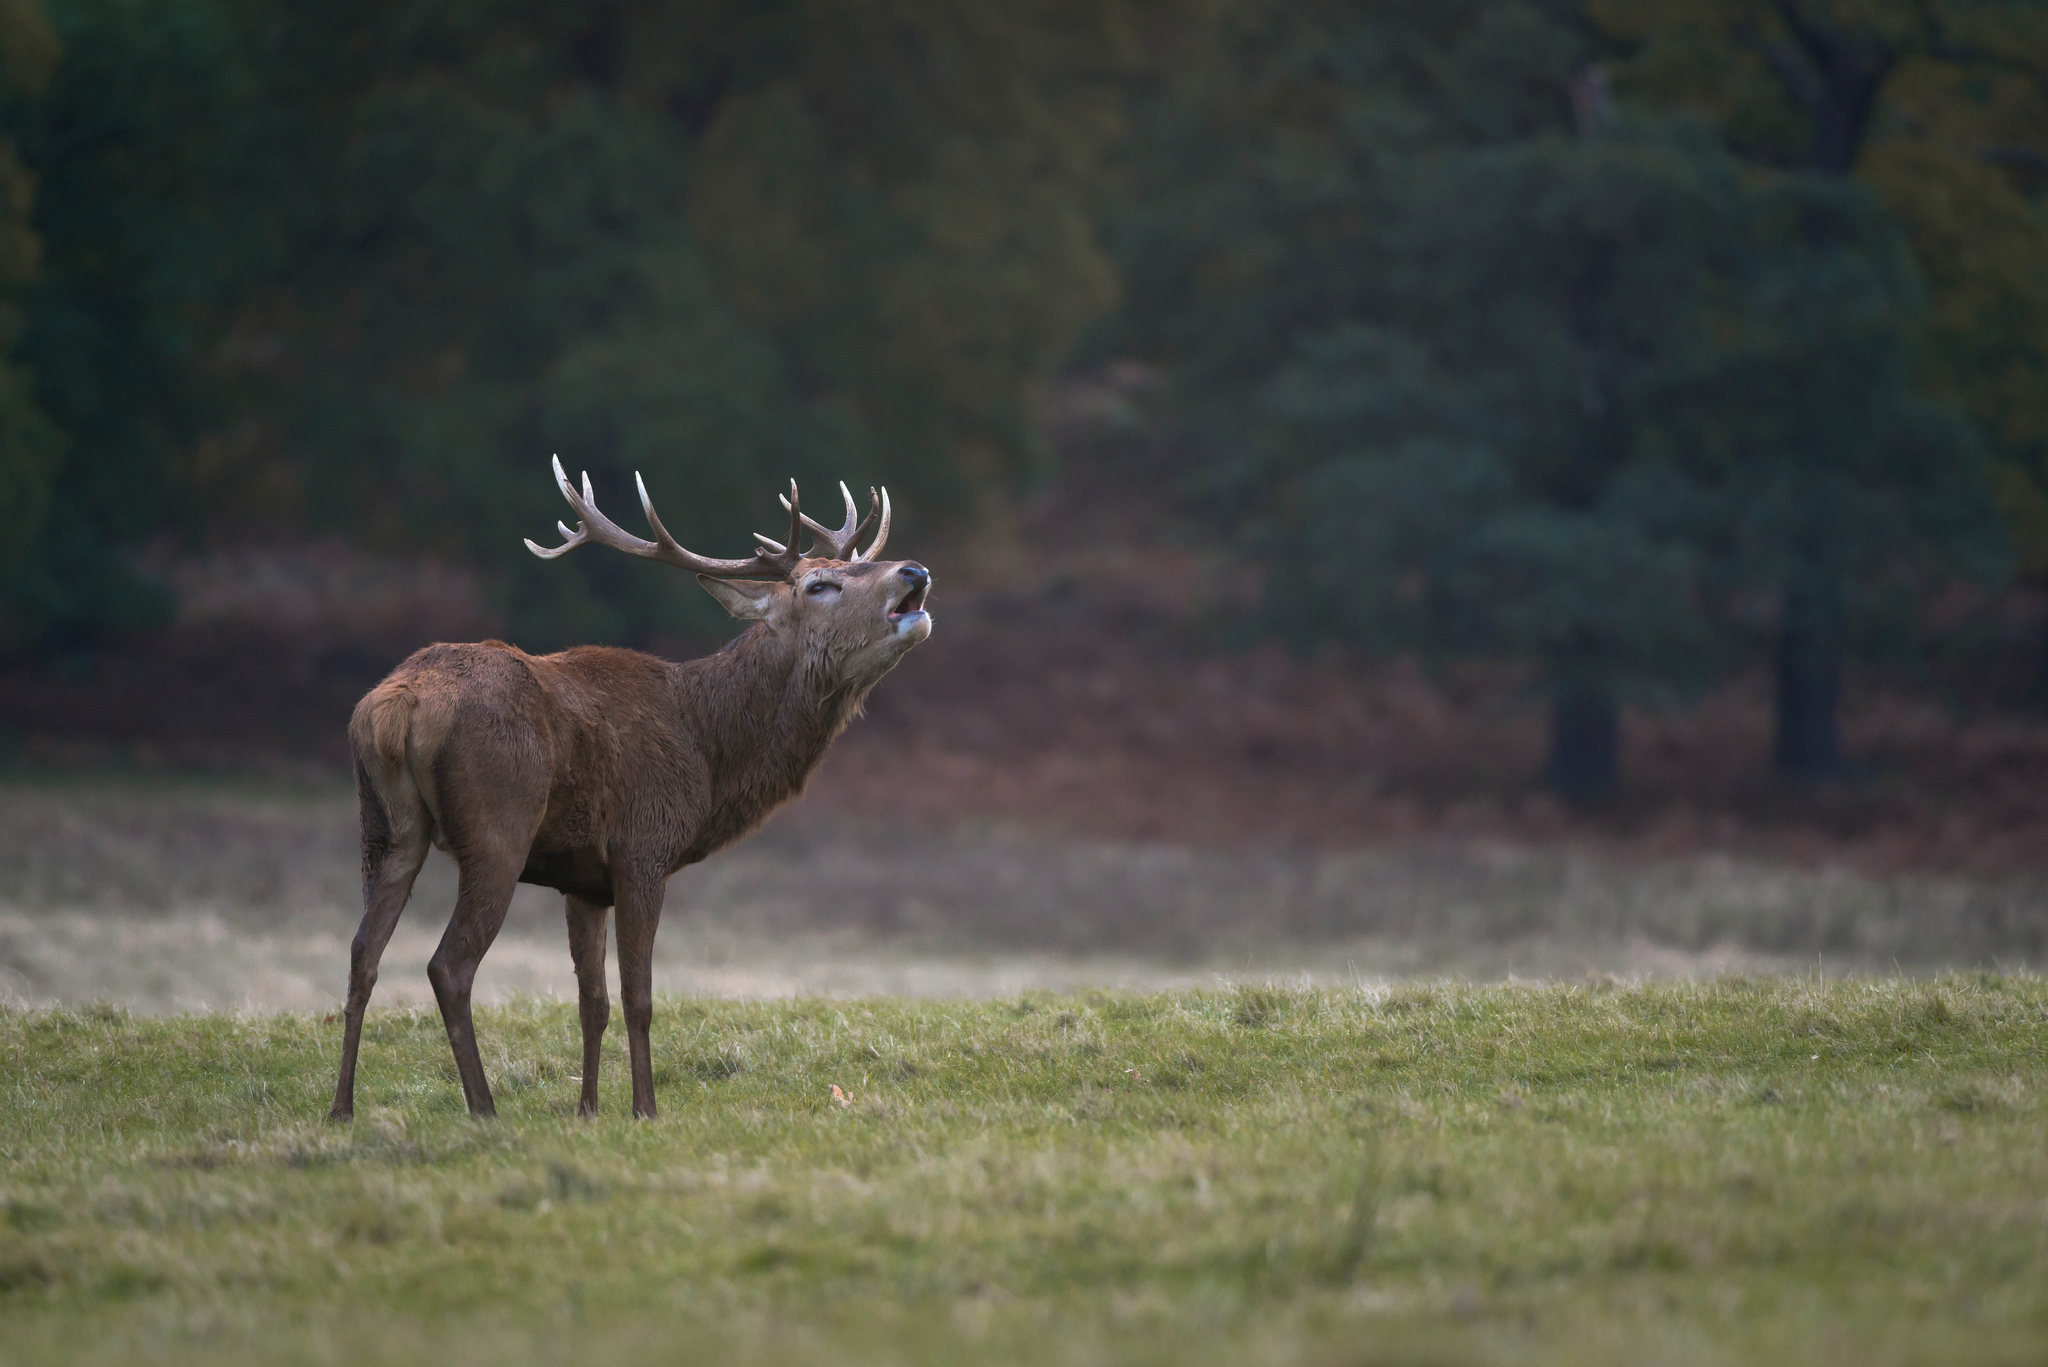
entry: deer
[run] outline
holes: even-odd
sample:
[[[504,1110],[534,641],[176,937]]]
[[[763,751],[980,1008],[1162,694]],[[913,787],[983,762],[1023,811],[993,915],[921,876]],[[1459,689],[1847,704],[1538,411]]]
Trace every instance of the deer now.
[[[587,471],[578,491],[555,457],[552,472],[580,525],[557,524],[565,544],[526,548],[549,561],[593,543],[687,571],[734,618],[753,624],[715,654],[677,663],[632,650],[589,645],[536,657],[500,640],[428,646],[407,658],[355,706],[348,729],[359,808],[364,914],[351,944],[342,1054],[330,1120],[350,1121],[363,1020],[385,951],[431,846],[451,855],[459,875],[454,911],[427,968],[471,1116],[496,1114],[470,1012],[473,981],[521,882],[563,894],[583,1046],[579,1115],[597,1115],[601,1041],[611,1016],[604,971],[609,920],[616,914],[619,975],[628,1041],[634,1117],[657,1116],[651,1050],[652,952],[669,876],[750,834],[796,796],[880,679],[931,634],[930,571],[915,561],[881,561],[892,519],[888,491],[871,489],[864,519],[844,483],[845,525],[832,530],[803,513],[795,480],[781,501],[790,519],[785,542],[756,533],[752,557],[714,560],[681,547],[662,525],[640,475],[634,477],[652,542],[628,533],[600,512]]]

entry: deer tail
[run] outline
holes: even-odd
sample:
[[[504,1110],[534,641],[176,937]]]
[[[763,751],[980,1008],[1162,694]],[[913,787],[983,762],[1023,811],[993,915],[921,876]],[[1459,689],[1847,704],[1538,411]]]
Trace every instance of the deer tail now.
[[[405,761],[408,735],[413,713],[419,699],[406,681],[388,679],[371,690],[358,705],[352,718],[351,737],[360,756],[367,748],[393,767],[401,766]]]

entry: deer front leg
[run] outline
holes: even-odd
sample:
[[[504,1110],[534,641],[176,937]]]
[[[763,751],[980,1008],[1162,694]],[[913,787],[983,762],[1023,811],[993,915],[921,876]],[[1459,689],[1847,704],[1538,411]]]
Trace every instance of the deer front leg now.
[[[657,1113],[654,1091],[650,1035],[652,1012],[652,949],[665,895],[665,879],[656,874],[614,879],[618,928],[618,955],[632,1079],[633,1113],[636,1118],[654,1118]]]
[[[596,906],[572,894],[564,898],[571,954],[577,976],[583,1060],[579,1115],[589,1117],[598,1113],[598,1089],[602,1036],[609,1022],[610,1008],[605,977],[605,952],[610,908]]]

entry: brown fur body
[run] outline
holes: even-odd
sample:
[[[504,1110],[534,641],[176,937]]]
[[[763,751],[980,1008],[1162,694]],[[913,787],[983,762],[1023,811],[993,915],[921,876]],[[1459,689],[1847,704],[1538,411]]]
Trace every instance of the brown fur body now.
[[[885,564],[807,561],[787,585],[705,583],[735,614],[763,619],[716,655],[678,664],[620,648],[584,647],[538,658],[498,641],[429,646],[410,657],[358,703],[349,726],[361,812],[365,915],[352,949],[343,1059],[332,1116],[350,1116],[361,1023],[382,953],[431,845],[449,853],[459,869],[458,905],[428,969],[472,1112],[493,1110],[470,1022],[470,987],[519,881],[563,892],[584,1032],[583,1111],[596,1110],[600,1038],[610,1014],[602,971],[608,919],[615,908],[636,1115],[655,1114],[648,1030],[652,1010],[651,953],[667,877],[751,832],[796,794],[875,684],[930,628],[921,608],[929,574],[911,561]]]
[[[860,704],[847,690],[822,696],[758,626],[718,655],[677,665],[629,650],[587,646],[538,658],[501,642],[431,646],[412,655],[359,703],[350,723],[351,742],[370,783],[362,794],[367,819],[390,821],[380,793],[414,795],[431,843],[459,859],[465,850],[464,815],[472,791],[494,793],[493,817],[513,793],[534,826],[521,879],[610,907],[613,858],[669,875],[755,830],[780,805],[794,797]]]

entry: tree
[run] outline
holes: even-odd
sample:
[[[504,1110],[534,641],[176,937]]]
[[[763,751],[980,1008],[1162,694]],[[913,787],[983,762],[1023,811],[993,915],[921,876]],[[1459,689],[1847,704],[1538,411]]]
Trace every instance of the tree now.
[[[87,649],[101,634],[147,623],[160,615],[164,601],[129,568],[122,552],[156,531],[190,526],[195,510],[178,473],[178,455],[198,433],[205,399],[189,381],[201,360],[205,313],[233,272],[242,219],[227,193],[248,85],[232,27],[217,6],[137,1],[48,6],[63,51],[39,100],[11,102],[7,122],[37,182],[34,222],[44,248],[40,272],[27,295],[20,353],[31,369],[37,403],[63,435],[64,457],[53,473],[40,529],[6,585],[12,642],[63,654]]]
[[[696,600],[629,565],[534,566],[512,552],[557,515],[544,461],[556,449],[620,498],[635,467],[662,495],[678,535],[708,546],[742,541],[782,477],[898,483],[902,517],[965,512],[1032,470],[1028,402],[1085,322],[1115,302],[1115,275],[1094,231],[1122,73],[1149,60],[1143,33],[1171,0],[1077,7],[1062,0],[978,9],[909,0],[880,9],[831,0],[599,3],[58,0],[52,11],[68,53],[46,100],[7,113],[44,191],[37,213],[52,250],[24,340],[44,403],[76,452],[54,494],[77,547],[45,546],[34,593],[14,592],[17,608],[89,635],[123,619],[114,586],[97,592],[87,568],[152,535],[238,540],[336,531],[368,543],[492,563],[513,630],[531,645],[708,627]]]
[[[61,437],[35,399],[32,378],[11,360],[23,326],[18,294],[34,280],[42,248],[31,219],[35,183],[10,141],[0,137],[0,523],[11,530],[0,549],[0,583],[16,582],[38,539],[61,452]],[[31,0],[0,2],[0,94],[10,102],[34,100],[46,84],[57,55],[56,36]],[[0,605],[0,636],[9,627],[4,605]]]
[[[1841,646],[1848,622],[1889,598],[1916,602],[1957,573],[1996,583],[2006,570],[2006,545],[1979,433],[1966,414],[1919,383],[1925,296],[1901,227],[1867,189],[1830,178],[1791,175],[1758,183],[1737,318],[1726,321],[1716,363],[1685,387],[1693,422],[1672,426],[1666,440],[1703,482],[1719,491],[1724,510],[1719,564],[1730,589],[1777,590],[1777,765],[1789,773],[1820,776],[1838,768],[1835,713],[1840,691]]]
[[[1981,445],[1925,346],[1935,319],[1889,206],[1830,170],[1876,109],[1870,75],[1892,59],[1860,39],[1841,45],[1794,8],[1675,0],[1647,11],[1539,5],[1239,8],[1230,17],[1249,34],[1153,103],[1141,125],[1145,195],[1120,223],[1129,302],[1108,342],[1165,360],[1185,378],[1192,489],[1252,508],[1279,569],[1272,614],[1299,634],[1537,659],[1553,702],[1551,781],[1578,796],[1612,784],[1616,704],[1622,697],[1704,683],[1726,661],[1762,587],[1777,602],[1781,764],[1800,773],[1833,768],[1841,654],[1847,624],[1881,594],[1910,596],[1960,567],[1996,576],[2001,540],[1989,515]],[[1635,113],[1616,115],[1599,57],[1626,43],[1620,86]],[[1800,106],[1785,81],[1807,62]],[[1707,115],[1671,121],[1657,106]]]
[[[2048,569],[2048,303],[2048,223],[2023,192],[2048,166],[2048,10],[1992,0],[1929,4],[1914,0],[1670,0],[1641,6],[1595,0],[1590,12],[1628,51],[1616,74],[1625,91],[1704,112],[1718,124],[1730,145],[1758,164],[1803,171],[1824,181],[1862,177],[1908,227],[1921,276],[1933,293],[1920,324],[1921,355],[1902,383],[1924,384],[1968,414],[1990,442],[2010,522],[2035,575]],[[1822,774],[1839,762],[1838,709],[1846,585],[1833,569],[1827,529],[1808,518],[1804,554],[1785,558],[1777,652],[1779,699],[1775,759],[1787,773]]]
[[[1616,781],[1618,700],[1699,677],[1717,644],[1686,531],[1699,502],[1678,470],[1643,459],[1636,434],[1659,388],[1696,346],[1684,324],[1740,177],[1700,139],[1616,129],[1596,89],[1576,121],[1566,92],[1590,53],[1569,6],[1251,7],[1218,60],[1230,78],[1186,81],[1149,111],[1147,195],[1121,223],[1131,302],[1111,345],[1137,346],[1179,368],[1186,426],[1199,433],[1191,486],[1254,511],[1275,570],[1266,618],[1298,637],[1537,661],[1552,707],[1550,783],[1574,800],[1600,796]]]
[[[1708,313],[1737,269],[1747,191],[1738,169],[1708,141],[1684,129],[1608,125],[1577,139],[1556,133],[1431,157],[1405,183],[1403,216],[1374,243],[1386,274],[1370,324],[1347,323],[1310,338],[1268,389],[1268,404],[1289,423],[1300,473],[1281,527],[1291,570],[1276,583],[1275,603],[1298,632],[1536,661],[1552,707],[1548,782],[1568,799],[1596,799],[1615,787],[1620,700],[1703,682],[1725,652],[1703,577],[1714,492],[1696,463],[1680,459],[1671,432],[1698,420],[1699,376],[1719,361]]]
[[[366,511],[383,540],[447,546],[476,559],[554,518],[538,458],[556,448],[619,495],[636,468],[678,509],[673,530],[697,544],[726,544],[760,517],[767,492],[792,473],[823,494],[834,477],[911,487],[906,511],[968,510],[1025,455],[1018,413],[1086,314],[1108,305],[1108,268],[1087,234],[1075,235],[1097,109],[1058,103],[1066,61],[1118,13],[1100,13],[1056,45],[1054,5],[978,17],[933,4],[862,15],[832,4],[522,8],[482,4],[303,7],[274,28],[262,62],[283,105],[296,87],[330,92],[283,160],[308,167],[281,235],[297,246],[246,316],[290,359],[319,353],[322,365],[248,377],[284,446],[249,456],[295,470],[304,505]],[[631,566],[538,567],[514,561],[507,586],[515,631],[532,643],[710,627],[707,610]]]
[[[1401,212],[1403,170],[1440,153],[1565,128],[1570,114],[1561,92],[1588,54],[1573,0],[1502,4],[1491,0],[1405,0],[1366,8],[1323,0],[1242,0],[1220,7],[1212,22],[1188,26],[1134,99],[1134,134],[1125,147],[1124,193],[1111,201],[1108,233],[1123,282],[1124,305],[1090,333],[1083,355],[1141,354],[1162,363],[1174,377],[1182,429],[1192,435],[1185,490],[1223,519],[1259,520],[1270,475],[1264,453],[1269,422],[1256,397],[1305,333],[1335,326],[1373,308],[1382,277],[1373,234]]]

